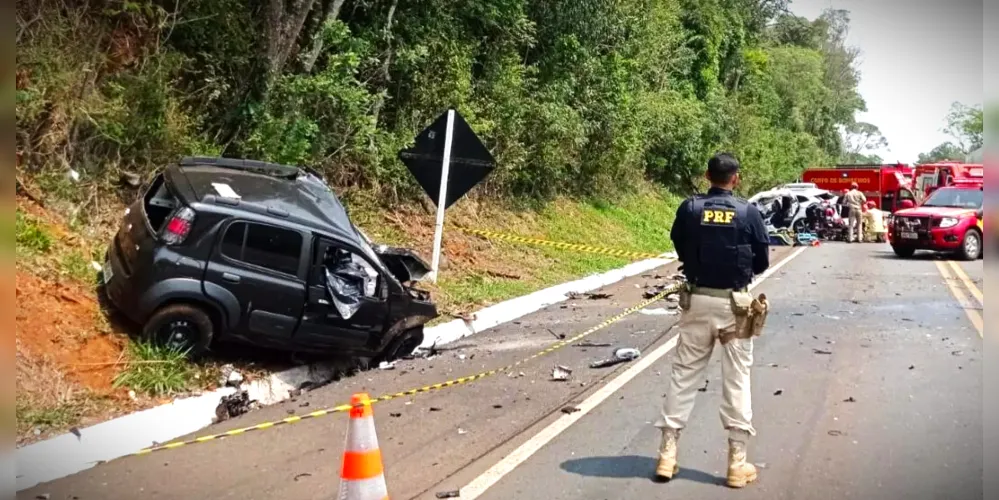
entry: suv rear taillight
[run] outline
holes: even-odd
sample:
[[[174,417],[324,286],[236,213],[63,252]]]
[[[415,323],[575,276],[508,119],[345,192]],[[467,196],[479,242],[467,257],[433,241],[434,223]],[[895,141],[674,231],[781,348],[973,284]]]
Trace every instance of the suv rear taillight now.
[[[162,231],[161,237],[166,245],[174,245],[182,243],[188,235],[194,222],[195,216],[194,210],[188,207],[181,207],[175,211],[167,222]]]

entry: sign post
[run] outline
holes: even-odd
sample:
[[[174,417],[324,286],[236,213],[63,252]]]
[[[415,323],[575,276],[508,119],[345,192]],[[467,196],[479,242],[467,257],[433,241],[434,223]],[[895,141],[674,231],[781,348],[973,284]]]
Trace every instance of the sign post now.
[[[447,204],[447,195],[448,179],[450,167],[454,118],[454,110],[452,109],[447,111],[447,121],[445,135],[444,148],[441,169],[441,176],[439,194],[437,205],[436,221],[433,245],[431,272],[428,278],[435,284],[437,280],[440,261],[440,256],[445,212]]]
[[[445,211],[494,170],[495,160],[460,114],[450,108],[417,136],[413,147],[400,151],[399,158],[405,164],[431,200],[435,202],[437,207],[431,271],[426,277],[436,283],[439,272]]]

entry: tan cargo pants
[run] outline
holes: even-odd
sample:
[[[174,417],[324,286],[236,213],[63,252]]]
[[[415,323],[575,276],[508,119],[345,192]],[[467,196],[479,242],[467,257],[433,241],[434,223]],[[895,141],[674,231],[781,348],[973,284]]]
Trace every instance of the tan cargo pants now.
[[[855,208],[851,207],[848,222],[848,242],[856,241],[861,242],[863,241],[864,231],[864,221],[862,212],[860,208]]]
[[[684,429],[693,409],[698,389],[704,386],[704,372],[708,365],[719,334],[734,327],[735,319],[729,299],[693,293],[689,310],[683,312],[677,326],[679,331],[677,344],[673,354],[671,377],[660,419],[655,424],[660,428]],[[722,345],[722,403],[720,409],[721,422],[726,430],[747,432],[752,436],[756,435],[752,422],[752,407],[750,370],[753,363],[753,339],[734,339]]]

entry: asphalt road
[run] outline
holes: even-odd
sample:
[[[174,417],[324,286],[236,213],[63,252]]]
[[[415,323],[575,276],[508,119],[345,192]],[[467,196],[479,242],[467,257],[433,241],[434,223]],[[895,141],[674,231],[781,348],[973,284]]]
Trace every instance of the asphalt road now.
[[[498,482],[480,498],[610,499],[615,498],[739,498],[798,499],[853,498],[982,499],[983,457],[982,434],[982,339],[938,273],[937,258],[928,255],[911,261],[897,260],[881,246],[829,244],[805,253],[760,287],[776,305],[766,333],[757,343],[753,381],[755,420],[759,435],[751,449],[750,459],[761,466],[761,480],[743,491],[725,488],[725,437],[716,412],[720,398],[720,370],[715,368],[680,444],[680,475],[667,485],[650,481],[659,432],[650,425],[661,400],[667,372],[647,371],[624,388],[616,400],[597,409]],[[983,263],[979,261],[958,264],[973,281],[983,277]]]
[[[759,286],[775,304],[765,336],[758,341],[754,386],[756,423],[760,436],[751,449],[751,460],[766,464],[759,483],[738,494],[747,497],[808,498],[982,498],[982,339],[946,283],[934,258],[899,261],[883,245],[827,245],[808,249]],[[462,488],[551,423],[567,417],[560,409],[577,405],[612,385],[630,366],[596,370],[586,365],[620,347],[637,347],[647,354],[671,340],[674,316],[634,314],[585,338],[612,347],[565,347],[503,374],[437,392],[376,404],[375,416],[392,498],[435,498],[435,493]],[[714,369],[681,443],[681,476],[665,486],[650,481],[658,437],[651,423],[659,408],[669,357],[653,364],[500,479],[480,498],[713,498],[734,494],[721,485],[726,446],[717,414],[719,373]],[[163,498],[319,499],[335,497],[346,421],[345,415],[335,415],[219,440],[115,461],[19,493],[17,498],[86,499]],[[673,272],[669,267],[608,287],[609,299],[569,301],[470,338],[433,359],[403,362],[393,371],[369,371],[205,430],[200,435],[277,419],[345,402],[354,391],[381,395],[492,369],[530,356],[566,335],[571,337],[641,301],[642,288]],[[981,288],[982,262],[959,264],[970,282]],[[574,370],[570,382],[550,382],[550,371],[556,363]],[[774,261],[790,254],[790,248],[775,249]],[[950,283],[965,286],[956,274]]]

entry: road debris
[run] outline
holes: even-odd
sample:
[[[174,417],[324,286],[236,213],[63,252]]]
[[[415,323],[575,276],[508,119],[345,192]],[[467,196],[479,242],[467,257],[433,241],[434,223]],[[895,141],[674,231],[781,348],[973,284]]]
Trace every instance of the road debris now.
[[[772,368],[777,368],[779,365],[776,363],[770,363],[768,366]]]
[[[567,381],[571,376],[572,370],[564,366],[555,365],[552,370],[551,380],[556,381]]]
[[[560,340],[565,339],[566,335],[564,334],[557,334],[553,331],[550,329],[546,329],[551,335]]]
[[[378,368],[380,370],[394,370],[395,368],[395,362],[393,362],[383,361],[379,363]]]
[[[658,285],[646,289],[643,295],[643,299],[651,299],[657,296],[665,290],[669,285]]]
[[[856,399],[852,396],[844,400],[844,402],[852,403],[856,402]]]
[[[495,409],[502,409],[503,407],[503,405],[499,404],[494,404],[492,407]]]
[[[235,368],[232,364],[226,364],[221,367],[221,375],[218,383],[223,386],[238,387],[244,380],[243,375],[238,371]]]
[[[637,349],[631,348],[620,348],[616,350],[611,358],[596,361],[590,364],[590,368],[602,368],[634,360],[640,357],[641,352]]]
[[[455,498],[460,498],[460,490],[452,490],[450,491],[444,491],[435,493],[436,498],[440,499]]]
[[[611,298],[614,295],[606,293],[588,293],[572,292],[568,292],[565,296],[570,300],[602,300]]]
[[[955,350],[957,351],[953,351],[950,353],[954,356],[959,356],[963,355],[963,351],[961,350]]]
[[[844,433],[842,431],[836,430],[830,430],[829,432],[828,430],[828,435],[833,436],[842,436]]]
[[[458,427],[457,432],[460,435],[464,435],[468,433],[468,431]]]
[[[249,396],[247,391],[243,390],[230,395],[220,398],[220,402],[216,408],[216,423],[224,421],[244,414],[248,412],[251,406]]]
[[[310,473],[301,473],[294,476],[293,480],[298,483],[299,479],[301,479],[306,477],[310,477],[313,475]]]
[[[913,365],[911,365],[907,368],[910,370],[914,370],[915,366]]]
[[[613,344],[609,343],[603,343],[584,341],[572,345],[575,347],[609,347]]]
[[[561,412],[565,414],[571,414],[579,411],[581,410],[577,407],[573,406],[566,406],[561,409]]]
[[[830,355],[833,353],[830,351],[818,349],[813,349],[813,353],[815,354],[822,355]]]
[[[436,407],[430,407],[429,410],[431,412],[437,412],[442,411],[442,408]]]
[[[783,394],[783,390],[781,389],[779,389],[774,392],[774,396],[779,396]]]

